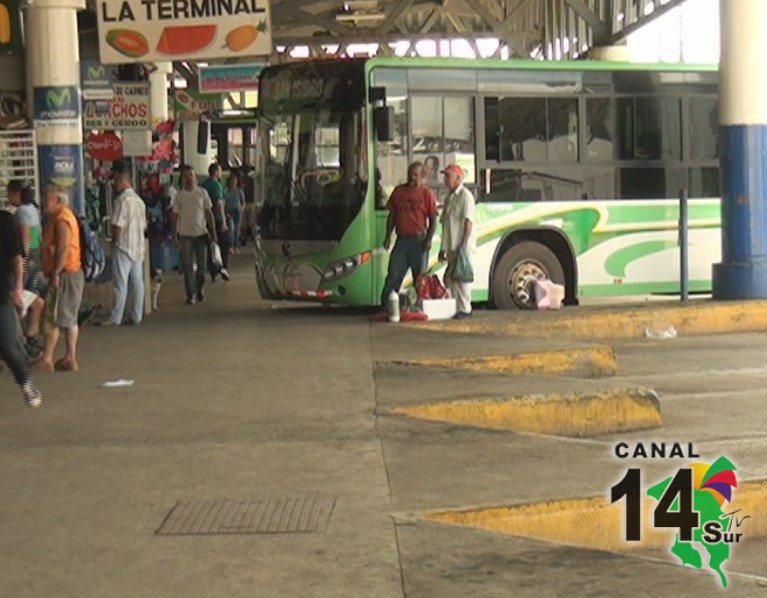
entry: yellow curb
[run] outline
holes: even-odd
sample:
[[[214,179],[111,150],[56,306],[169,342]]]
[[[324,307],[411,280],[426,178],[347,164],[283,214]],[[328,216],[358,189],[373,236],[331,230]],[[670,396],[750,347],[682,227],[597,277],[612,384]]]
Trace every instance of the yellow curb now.
[[[460,333],[507,335],[522,337],[549,338],[565,338],[587,340],[600,340],[630,338],[644,338],[646,329],[662,330],[673,326],[678,334],[685,335],[763,331],[767,331],[767,301],[725,302],[702,301],[686,305],[658,306],[607,309],[603,308],[569,308],[559,311],[537,312],[514,312],[485,318],[479,317],[469,320],[409,324],[410,326],[424,329]]]
[[[395,365],[439,367],[471,371],[516,374],[536,373],[551,374],[567,374],[576,373],[594,377],[615,375],[619,366],[613,348],[605,346],[583,348],[548,350],[505,355],[497,355],[478,357],[454,358],[434,358],[403,361],[393,361]]]
[[[495,507],[427,513],[421,516],[425,520],[471,527],[529,538],[587,548],[614,551],[626,551],[644,548],[662,548],[671,546],[676,529],[656,530],[652,524],[652,515],[657,502],[647,497],[643,497],[642,510],[644,517],[641,542],[625,542],[623,538],[624,519],[622,502],[613,504],[605,497],[593,497],[526,504],[508,507]],[[733,502],[726,506],[725,511],[729,513],[742,508],[738,516],[751,515],[736,532],[744,533],[744,539],[767,536],[767,482],[763,481],[743,482],[736,490]]]
[[[638,430],[661,427],[662,423],[659,399],[653,390],[639,389],[622,389],[598,392],[512,397],[505,399],[487,399],[465,400],[394,408],[391,412],[416,418],[501,430],[522,431],[577,437]]]

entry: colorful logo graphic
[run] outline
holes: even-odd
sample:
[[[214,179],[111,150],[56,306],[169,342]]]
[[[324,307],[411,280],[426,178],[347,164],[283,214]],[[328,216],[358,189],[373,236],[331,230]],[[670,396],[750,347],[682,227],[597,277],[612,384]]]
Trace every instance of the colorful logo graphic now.
[[[732,462],[722,455],[713,464],[699,463],[689,464],[687,471],[692,471],[692,512],[698,515],[697,525],[692,530],[692,538],[685,541],[681,537],[681,533],[677,535],[670,551],[679,558],[682,564],[701,569],[703,565],[702,550],[709,555],[707,567],[718,574],[723,587],[728,583],[722,566],[730,557],[731,545],[740,541],[742,534],[732,531],[733,525],[737,528],[748,515],[737,519],[737,512],[725,513],[725,505],[733,499],[733,489],[737,487],[736,469]],[[651,497],[662,502],[677,477],[667,479],[648,489],[647,494]],[[688,512],[683,512],[676,502],[670,506],[672,513],[679,508],[680,516],[687,516]],[[690,504],[680,506],[690,508]]]
[[[671,528],[677,530],[669,550],[682,564],[701,569],[705,566],[717,575],[723,587],[727,587],[728,581],[723,567],[730,557],[733,544],[739,543],[744,536],[741,526],[751,516],[734,507],[729,506],[734,497],[734,491],[738,486],[735,465],[723,455],[710,464],[699,462],[692,463],[681,468],[673,475],[647,489],[646,495],[656,501],[651,520],[654,529]],[[642,510],[641,469],[631,467],[620,482],[611,488],[611,503],[625,499],[625,540],[629,542],[641,542],[643,517]]]

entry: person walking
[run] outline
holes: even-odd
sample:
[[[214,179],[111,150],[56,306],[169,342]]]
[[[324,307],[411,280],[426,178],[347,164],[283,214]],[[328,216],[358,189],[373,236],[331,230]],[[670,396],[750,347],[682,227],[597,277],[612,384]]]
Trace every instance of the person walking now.
[[[42,358],[36,366],[41,370],[51,372],[55,370],[62,371],[77,371],[79,367],[77,359],[77,347],[79,335],[78,315],[83,293],[85,280],[81,264],[81,250],[79,225],[75,215],[68,206],[69,198],[65,189],[55,186],[50,186],[45,189],[43,200],[43,210],[48,219],[43,231],[42,258],[43,271],[49,281],[49,286],[45,301],[46,305],[46,317],[45,344]],[[60,331],[64,331],[66,350],[64,357],[54,364],[53,357],[60,335]]]
[[[221,180],[222,167],[217,163],[212,163],[208,169],[209,175],[200,186],[207,191],[211,201],[217,236],[223,262],[219,268],[212,262],[212,253],[208,257],[208,265],[212,283],[216,281],[216,277],[219,273],[224,280],[229,280],[228,269],[228,262],[230,245],[229,240],[230,236],[228,233],[230,228],[226,214],[224,202],[224,189]]]
[[[42,347],[36,338],[40,331],[40,325],[44,304],[42,297],[45,293],[47,284],[41,270],[41,253],[42,231],[39,208],[36,202],[34,189],[25,181],[15,178],[8,183],[7,190],[9,203],[16,208],[15,219],[22,246],[24,267],[23,284],[23,302],[21,318],[26,321],[25,333],[26,337],[25,349],[30,358],[38,358],[42,352]]]
[[[235,254],[239,245],[239,234],[243,210],[245,205],[245,194],[240,184],[240,180],[238,176],[231,173],[227,181],[227,185],[224,198],[225,202],[226,214],[231,224],[230,229],[230,247],[234,248]]]
[[[173,203],[172,222],[173,239],[180,245],[187,298],[185,303],[190,304],[204,301],[204,287],[209,239],[218,241],[211,200],[206,190],[198,186],[196,174],[191,166],[184,165],[181,172],[182,189],[177,192]]]
[[[413,281],[425,268],[437,222],[437,203],[435,194],[424,184],[424,170],[421,162],[413,162],[408,169],[408,182],[396,187],[390,196],[387,206],[389,213],[386,233],[383,246],[388,251],[391,245],[391,234],[396,228],[397,238],[389,260],[388,271],[380,302],[385,305],[389,294],[393,291],[398,292],[409,267],[412,271]]]
[[[0,211],[0,360],[7,364],[26,404],[33,409],[39,407],[42,402],[42,393],[33,385],[27,363],[27,357],[17,335],[17,315],[13,311],[22,309],[23,276],[23,249],[13,215],[6,211]]]
[[[112,218],[112,236],[111,247],[113,278],[113,307],[102,326],[122,325],[128,287],[132,287],[133,294],[129,323],[136,326],[142,322],[144,310],[145,286],[144,280],[145,234],[147,226],[145,203],[132,188],[131,173],[127,168],[113,171],[112,180],[113,189],[117,198]]]
[[[457,313],[455,317],[459,319],[471,316],[472,311],[471,300],[471,282],[455,279],[454,274],[460,251],[464,251],[471,264],[476,248],[476,241],[473,229],[475,217],[475,197],[463,184],[464,170],[456,164],[450,164],[443,169],[444,182],[449,192],[444,204],[441,218],[442,230],[441,249],[439,253],[439,261],[448,261],[444,277],[445,283],[457,303]]]

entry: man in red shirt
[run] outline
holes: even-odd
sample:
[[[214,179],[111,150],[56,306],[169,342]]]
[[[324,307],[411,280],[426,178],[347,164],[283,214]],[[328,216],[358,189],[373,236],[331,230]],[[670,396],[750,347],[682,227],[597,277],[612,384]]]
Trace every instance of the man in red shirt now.
[[[385,306],[388,295],[393,291],[398,292],[409,267],[414,279],[426,268],[426,261],[436,227],[438,211],[436,197],[432,191],[424,185],[424,170],[422,162],[413,162],[408,169],[408,182],[396,187],[392,193],[387,205],[389,212],[384,247],[387,251],[391,244],[391,234],[396,227],[397,239],[390,257],[387,276],[382,293],[381,301]]]

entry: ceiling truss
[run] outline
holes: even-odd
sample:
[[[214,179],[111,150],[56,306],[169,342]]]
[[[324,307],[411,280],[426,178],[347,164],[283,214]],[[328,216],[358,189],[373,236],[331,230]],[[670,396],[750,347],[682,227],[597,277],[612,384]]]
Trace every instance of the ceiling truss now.
[[[463,39],[476,57],[558,59],[574,59],[585,56],[595,47],[619,44],[627,35],[651,20],[681,4],[685,0],[361,0],[344,2],[337,0],[271,0],[274,49],[270,61],[275,63],[293,60],[295,56],[325,57],[354,55],[417,56],[421,47],[417,42],[429,40],[439,42],[431,45],[439,55],[450,55],[451,46],[440,41]],[[194,69],[181,62],[175,70],[190,83],[196,85]],[[497,40],[497,45],[482,53],[477,40],[486,38]],[[87,18],[95,31],[95,0],[90,0]],[[361,51],[358,44],[370,44]],[[81,24],[81,46],[84,31]]]

